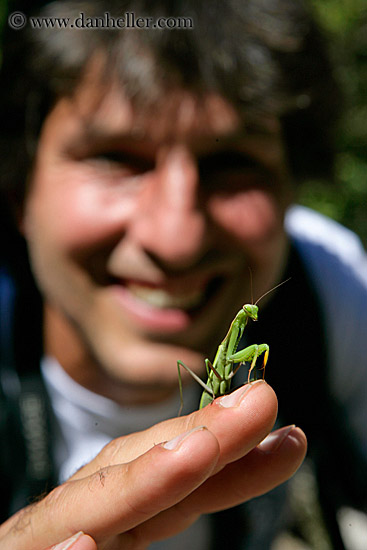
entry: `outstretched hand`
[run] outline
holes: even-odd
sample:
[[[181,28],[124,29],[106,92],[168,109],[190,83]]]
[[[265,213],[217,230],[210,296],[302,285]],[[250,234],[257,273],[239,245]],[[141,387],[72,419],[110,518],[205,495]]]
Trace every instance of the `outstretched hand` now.
[[[20,511],[0,527],[0,549],[26,550],[46,550],[81,531],[90,536],[78,536],[69,550],[142,550],[157,540],[172,536],[186,528],[201,515],[229,508],[266,492],[289,478],[301,464],[306,451],[306,438],[301,430],[292,426],[280,429],[268,435],[274,424],[277,412],[277,400],[274,392],[263,380],[242,387],[231,394],[217,399],[210,405],[187,416],[167,420],[146,430],[113,440],[88,464],[42,500]]]

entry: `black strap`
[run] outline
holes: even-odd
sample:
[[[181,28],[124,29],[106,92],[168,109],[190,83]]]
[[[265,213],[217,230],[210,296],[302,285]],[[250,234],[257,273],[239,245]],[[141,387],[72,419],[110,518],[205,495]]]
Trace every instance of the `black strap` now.
[[[8,516],[31,502],[52,487],[54,483],[54,470],[52,460],[52,415],[47,393],[39,370],[40,352],[40,308],[35,297],[27,293],[31,307],[27,310],[27,304],[24,300],[25,288],[16,283],[9,270],[3,266],[0,271],[0,311],[1,315],[0,352],[0,432],[1,442],[0,457],[1,473],[1,487],[0,520],[4,520]]]
[[[55,483],[51,444],[52,438],[51,421],[52,417],[47,395],[40,375],[28,375],[18,379],[19,385],[19,394],[2,396],[1,410],[2,416],[6,422],[1,426],[2,436],[2,448],[1,452],[2,474],[4,485],[2,489],[1,507],[2,519],[4,519],[49,491]]]

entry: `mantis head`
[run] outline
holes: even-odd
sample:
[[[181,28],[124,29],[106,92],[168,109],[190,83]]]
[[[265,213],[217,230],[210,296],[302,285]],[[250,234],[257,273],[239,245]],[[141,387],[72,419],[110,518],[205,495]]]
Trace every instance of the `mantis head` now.
[[[243,309],[245,312],[252,320],[257,321],[258,317],[258,306],[253,304],[245,304],[244,306],[243,304]]]

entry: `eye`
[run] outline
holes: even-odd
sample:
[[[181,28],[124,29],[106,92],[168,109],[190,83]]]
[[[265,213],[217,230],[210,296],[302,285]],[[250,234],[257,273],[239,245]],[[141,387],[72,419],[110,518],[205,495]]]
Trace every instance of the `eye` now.
[[[119,150],[104,150],[106,151],[95,152],[92,154],[87,156],[85,160],[89,163],[100,169],[110,171],[116,171],[128,175],[138,175],[150,171],[154,168],[154,163],[148,159]]]
[[[204,173],[214,171],[223,171],[254,168],[259,165],[254,159],[243,153],[236,151],[227,150],[229,151],[220,151],[202,158],[200,161],[200,170]]]
[[[254,159],[243,153],[235,151],[222,151],[203,158],[199,160],[199,170],[202,183],[205,188],[212,191],[232,191],[241,189],[258,184],[260,180],[264,178],[265,170]]]

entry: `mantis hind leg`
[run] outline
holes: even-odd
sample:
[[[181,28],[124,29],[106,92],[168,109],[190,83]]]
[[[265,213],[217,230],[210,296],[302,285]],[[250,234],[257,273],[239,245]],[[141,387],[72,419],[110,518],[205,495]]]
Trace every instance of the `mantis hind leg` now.
[[[218,379],[218,380],[223,381],[224,379],[218,372],[214,367],[210,360],[209,359],[205,359],[206,370],[207,372],[208,378],[210,378],[211,371]]]
[[[182,361],[178,360],[177,362],[178,376],[179,383],[180,401],[180,406],[178,416],[181,414],[183,406],[183,390],[181,374],[180,367],[183,367],[194,379],[196,381],[202,386],[205,391],[214,397],[215,397],[213,390],[206,384],[201,380],[199,376],[195,373],[186,365]],[[207,368],[208,370],[208,365]]]

